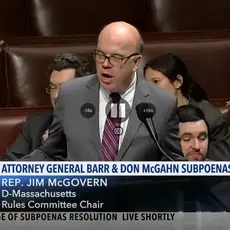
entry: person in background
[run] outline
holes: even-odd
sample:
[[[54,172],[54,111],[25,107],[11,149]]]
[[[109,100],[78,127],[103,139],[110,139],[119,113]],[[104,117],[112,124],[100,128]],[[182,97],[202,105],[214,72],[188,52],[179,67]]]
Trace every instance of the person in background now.
[[[184,206],[182,211],[188,211],[192,212],[197,211],[205,212],[210,211],[229,212],[230,208],[230,198],[229,194],[230,190],[230,182],[229,177],[217,176],[202,176],[192,178],[187,187],[184,191],[184,194],[179,193],[178,195],[184,199]],[[191,105],[183,105],[179,107],[177,111],[179,119],[179,135],[181,140],[181,144],[182,150],[185,156],[188,161],[208,161],[207,156],[209,145],[209,127],[202,110],[195,106]],[[191,191],[195,191],[199,187],[199,193],[191,193]]]
[[[188,161],[201,161],[205,160],[208,151],[209,139],[208,134],[209,136],[208,126],[207,122],[205,118],[204,114],[201,109],[192,105],[184,105],[179,107],[177,111],[179,119],[179,134],[181,145],[182,151]]]
[[[53,110],[49,110],[29,116],[26,120],[24,124],[21,132],[18,136],[15,141],[9,149],[5,152],[4,160],[15,161],[31,153],[35,149],[42,145],[47,138],[49,132],[49,128],[53,120]],[[73,79],[78,77],[82,77],[86,75],[92,74],[92,68],[89,61],[85,58],[81,56],[71,53],[65,53],[56,55],[53,61],[48,68],[48,76],[50,77],[49,81],[49,85],[46,89],[46,91],[50,96],[51,103],[53,108],[55,107],[55,103],[58,93],[60,85],[65,82]],[[61,160],[62,158],[59,159],[57,155],[57,160]]]
[[[170,53],[159,56],[155,59],[151,60],[147,62],[144,68],[144,74],[147,81],[155,83],[159,87],[163,89],[168,91],[177,97],[177,106],[179,107],[183,105],[193,105],[201,109],[205,116],[205,118],[209,127],[209,148],[207,157],[211,160],[223,161],[230,160],[230,132],[227,121],[220,111],[207,101],[207,97],[205,92],[200,85],[195,82],[189,75],[186,67],[182,60],[178,57]]]

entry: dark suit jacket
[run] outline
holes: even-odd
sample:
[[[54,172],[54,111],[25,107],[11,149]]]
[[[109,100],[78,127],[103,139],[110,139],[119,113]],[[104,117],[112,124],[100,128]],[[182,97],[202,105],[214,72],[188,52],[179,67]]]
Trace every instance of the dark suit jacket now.
[[[209,143],[208,158],[212,160],[219,161],[229,161],[230,159],[230,131],[227,120],[225,118],[221,112],[210,103],[209,102],[204,100],[200,102],[198,102],[190,98],[190,104],[196,106],[202,110],[204,114],[208,124],[209,128]]]
[[[47,111],[30,115],[26,120],[24,124],[21,132],[17,137],[17,138],[10,148],[6,151],[4,158],[4,160],[14,161],[19,159],[29,154],[34,150],[42,145],[42,137],[44,133],[50,126],[53,120],[53,111],[51,110],[52,111]]]
[[[65,83],[61,86],[54,113],[54,120],[50,129],[50,134],[44,145],[29,155],[20,160],[42,161],[47,160],[58,154],[68,153],[68,160],[73,161],[104,161],[99,130],[99,84],[97,75],[92,75],[81,78],[77,78],[71,81]],[[136,88],[135,95],[127,129],[120,149],[114,161],[153,161],[161,160],[163,155],[159,150],[156,144],[151,138],[144,124],[139,120],[135,109],[138,104],[142,102],[148,102],[154,104],[156,108],[156,113],[153,119],[155,123],[157,135],[160,143],[165,152],[172,158],[176,160],[180,159],[184,159],[181,155],[180,143],[178,137],[179,125],[178,118],[176,114],[176,98],[169,93],[138,77]],[[91,103],[95,108],[95,114],[90,118],[83,117],[80,111],[82,107],[85,103]]]

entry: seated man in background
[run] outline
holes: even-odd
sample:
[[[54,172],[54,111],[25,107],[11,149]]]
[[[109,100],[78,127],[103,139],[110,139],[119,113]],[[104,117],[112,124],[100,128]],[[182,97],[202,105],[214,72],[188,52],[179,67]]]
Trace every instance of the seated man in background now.
[[[183,105],[178,108],[179,126],[179,135],[181,142],[181,147],[184,154],[188,161],[201,161],[205,160],[208,151],[209,139],[208,134],[209,136],[208,126],[207,122],[205,118],[204,114],[201,109],[192,105]]]
[[[208,211],[229,212],[230,208],[230,182],[229,177],[218,176],[218,177],[209,176],[207,177],[198,177],[192,178],[188,187],[184,191],[184,202],[183,211],[187,211],[191,212],[197,211],[206,212]],[[202,110],[194,105],[183,105],[178,108],[177,112],[179,119],[179,136],[181,140],[181,147],[183,152],[185,156],[188,161],[201,161],[210,160],[207,158],[208,149],[211,148],[210,141],[210,135],[208,123]],[[190,192],[195,190],[199,187],[199,192]]]
[[[43,112],[39,113],[29,116],[23,126],[22,132],[18,136],[12,146],[7,150],[3,160],[15,161],[31,153],[35,149],[41,146],[45,140],[48,136],[48,131],[51,124],[53,120],[53,110]],[[46,91],[50,96],[51,102],[54,109],[56,99],[60,85],[65,82],[73,79],[77,77],[82,77],[87,75],[92,74],[92,67],[90,64],[90,62],[83,57],[74,54],[69,53],[65,54],[60,54],[55,57],[53,61],[50,65],[48,69],[48,75],[50,76],[49,85],[46,89]],[[63,158],[59,158],[58,155],[56,160],[62,160]]]

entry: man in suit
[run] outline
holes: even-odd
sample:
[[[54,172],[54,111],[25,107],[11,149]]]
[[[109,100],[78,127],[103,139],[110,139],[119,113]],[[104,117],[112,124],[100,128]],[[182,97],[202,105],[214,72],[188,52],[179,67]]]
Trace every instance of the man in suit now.
[[[136,106],[140,103],[145,102],[152,103],[156,108],[156,113],[153,119],[155,123],[158,140],[162,148],[168,156],[167,159],[176,160],[183,159],[182,157],[178,135],[178,118],[176,114],[176,99],[168,93],[146,82],[137,72],[142,59],[142,55],[143,41],[137,29],[128,23],[122,22],[114,22],[104,27],[99,35],[96,49],[93,54],[96,64],[97,74],[88,76],[64,83],[60,88],[54,113],[54,120],[51,126],[50,134],[43,146],[35,150],[29,155],[20,160],[31,160],[37,161],[48,160],[58,154],[68,153],[67,161],[148,161],[161,160],[163,156],[162,152],[158,149],[157,145],[151,138],[145,126],[138,118],[136,111]],[[120,116],[115,119],[111,119],[112,112],[107,108],[112,103],[120,106],[119,104],[121,100],[126,101],[130,108],[129,117],[121,122]],[[122,132],[117,133],[113,131],[117,128],[121,128]]]
[[[51,124],[53,120],[53,110],[50,110],[35,114],[28,117],[25,122],[22,130],[15,141],[12,145],[7,151],[4,157],[4,160],[17,160],[24,156],[28,155],[34,150],[42,145],[48,136],[48,131]],[[81,77],[92,73],[91,68],[89,61],[85,58],[71,53],[64,54],[58,54],[50,65],[48,69],[48,75],[50,76],[49,85],[46,89],[46,91],[50,96],[51,103],[54,109],[55,105],[55,102],[60,85],[65,82],[71,80],[76,77]]]
[[[191,105],[184,105],[179,107],[178,106],[179,128],[179,136],[181,140],[181,145],[182,151],[189,162],[190,161],[203,161],[207,157],[209,142],[209,133],[208,124],[205,118],[204,114],[201,109],[195,106]]]

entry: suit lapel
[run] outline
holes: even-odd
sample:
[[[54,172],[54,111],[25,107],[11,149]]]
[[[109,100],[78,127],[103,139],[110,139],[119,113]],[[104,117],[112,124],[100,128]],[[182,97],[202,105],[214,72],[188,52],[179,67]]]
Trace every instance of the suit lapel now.
[[[121,160],[128,149],[138,130],[142,123],[138,118],[136,111],[136,107],[139,103],[146,102],[147,102],[147,98],[150,93],[149,90],[147,82],[139,77],[138,78],[137,84],[136,86],[135,95],[133,101],[133,103],[129,120],[124,138],[119,151],[115,159],[115,161],[119,161]]]
[[[87,97],[87,103],[91,103],[95,108],[95,114],[92,118],[88,119],[87,123],[88,125],[88,129],[90,130],[90,134],[89,138],[98,156],[99,160],[103,159],[102,152],[100,136],[99,117],[99,83],[97,79],[97,78],[96,74],[86,86],[87,90],[88,88]]]

